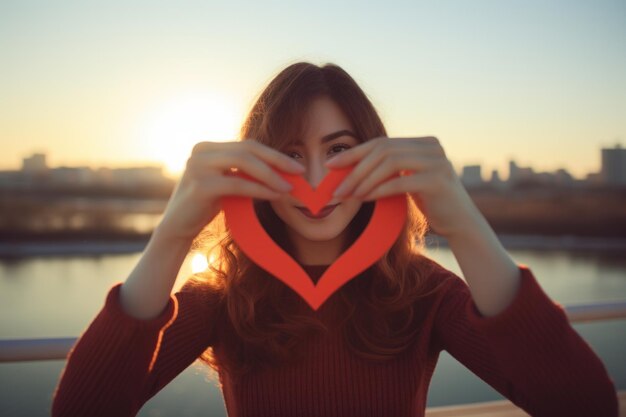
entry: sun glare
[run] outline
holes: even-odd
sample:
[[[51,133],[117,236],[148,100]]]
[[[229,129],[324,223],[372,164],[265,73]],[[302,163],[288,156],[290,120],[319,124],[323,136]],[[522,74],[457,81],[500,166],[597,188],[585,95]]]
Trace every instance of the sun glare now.
[[[195,253],[197,254],[194,254],[191,260],[191,269],[194,274],[197,273],[205,271],[208,268],[209,264],[205,255],[200,253]]]
[[[145,158],[164,164],[167,174],[174,176],[180,175],[195,144],[202,141],[234,141],[238,132],[241,114],[234,101],[223,95],[216,93],[194,93],[168,100],[146,110],[144,118],[139,124],[141,142]]]

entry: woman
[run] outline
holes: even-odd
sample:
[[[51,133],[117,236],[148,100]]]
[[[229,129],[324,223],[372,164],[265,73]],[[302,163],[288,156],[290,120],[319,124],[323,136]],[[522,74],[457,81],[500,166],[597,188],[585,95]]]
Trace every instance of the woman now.
[[[614,386],[599,358],[570,326],[561,306],[548,299],[527,266],[514,263],[462,186],[436,137],[390,138],[370,101],[349,75],[338,66],[296,63],[283,70],[260,95],[241,128],[241,141],[224,143],[204,142],[196,145],[159,224],[136,267],[125,282],[111,287],[104,306],[71,351],[54,397],[53,415],[131,415],[198,357],[218,371],[228,414],[232,416],[424,416],[428,385],[440,352],[443,348],[502,394],[534,416],[617,416],[617,400]],[[269,235],[304,268],[314,282],[355,241],[369,221],[376,199],[400,193],[407,195],[408,221],[392,248],[376,263],[343,286],[315,312],[287,286],[250,261],[229,235],[219,203],[224,195],[253,197],[257,216]],[[331,169],[354,165],[326,209],[316,217],[289,193],[291,187],[277,171],[300,174],[315,188]],[[465,281],[422,254],[427,226],[447,239],[465,277]],[[216,258],[207,272],[193,276],[176,295],[171,293],[179,268],[190,248],[202,245]],[[250,181],[233,174],[240,169],[258,181]]]

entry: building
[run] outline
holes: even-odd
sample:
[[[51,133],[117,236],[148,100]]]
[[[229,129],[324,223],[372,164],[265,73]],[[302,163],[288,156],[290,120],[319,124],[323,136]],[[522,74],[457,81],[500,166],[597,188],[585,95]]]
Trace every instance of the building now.
[[[145,166],[143,167],[139,167],[119,168],[111,169],[106,172],[107,179],[114,185],[130,188],[145,185],[159,185],[164,183],[165,179],[163,175],[163,168],[160,166]]]
[[[474,187],[483,185],[483,180],[481,174],[481,165],[469,165],[463,167],[462,170],[461,180],[464,185],[468,187]]]
[[[515,161],[511,160],[509,163],[509,176],[508,181],[509,185],[513,185],[517,183],[524,182],[532,181],[535,175],[533,169],[530,167],[521,167],[517,165]]]
[[[96,169],[86,166],[71,167],[65,166],[52,168],[48,167],[45,153],[36,153],[23,158],[22,169],[14,172],[8,171],[0,171],[0,186],[7,187],[23,187],[30,188],[43,185],[50,186],[100,186],[126,188],[145,186],[159,186],[172,183],[171,179],[166,178],[163,174],[163,167],[159,165],[122,168],[108,168],[104,167]]]
[[[607,185],[619,185],[623,186],[626,185],[626,149],[622,148],[620,143],[613,148],[602,148],[601,153],[601,175],[603,183]]]
[[[59,167],[51,169],[50,173],[51,181],[56,184],[77,185],[87,185],[95,183],[95,175],[93,170],[88,167]]]
[[[22,163],[22,172],[26,174],[41,174],[47,172],[48,168],[46,160],[46,154],[40,153],[36,153],[28,157],[23,158]]]
[[[491,172],[490,180],[489,178],[488,182],[489,186],[494,189],[500,190],[504,190],[508,188],[508,186],[507,182],[501,179],[498,170],[494,169]]]
[[[565,169],[562,168],[557,170],[554,174],[554,180],[556,185],[565,186],[571,186],[577,183],[576,182],[576,181],[572,175]]]

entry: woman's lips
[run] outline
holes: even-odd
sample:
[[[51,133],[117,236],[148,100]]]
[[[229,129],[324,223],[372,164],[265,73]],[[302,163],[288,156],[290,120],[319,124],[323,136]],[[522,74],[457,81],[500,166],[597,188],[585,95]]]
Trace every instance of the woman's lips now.
[[[308,208],[304,207],[296,206],[304,215],[310,218],[319,219],[323,218],[329,215],[339,204],[338,202],[337,204],[325,206],[324,208],[317,213],[317,215],[313,215],[311,211]]]

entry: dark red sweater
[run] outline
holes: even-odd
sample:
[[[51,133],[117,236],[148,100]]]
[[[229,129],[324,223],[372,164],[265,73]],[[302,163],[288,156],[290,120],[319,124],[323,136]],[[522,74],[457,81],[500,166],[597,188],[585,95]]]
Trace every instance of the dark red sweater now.
[[[354,416],[415,417],[424,415],[428,387],[441,350],[445,350],[503,395],[534,416],[575,416],[614,417],[618,415],[618,402],[614,384],[601,361],[589,346],[570,325],[561,305],[552,301],[543,291],[528,267],[520,264],[521,286],[512,303],[496,317],[483,317],[476,308],[467,285],[461,278],[433,261],[435,268],[429,279],[442,280],[451,277],[439,292],[420,302],[424,312],[419,339],[411,350],[384,364],[371,363],[352,354],[336,332],[314,340],[307,347],[307,360],[294,365],[279,367],[256,373],[234,381],[220,375],[225,404],[229,417],[272,416]],[[52,416],[135,416],[143,404],[193,362],[211,345],[219,356],[218,326],[212,308],[215,304],[211,299],[186,285],[173,295],[164,311],[152,320],[135,319],[123,311],[118,299],[121,282],[109,290],[104,306],[71,350],[56,390],[52,406]],[[304,266],[308,274],[316,281],[327,266]],[[323,306],[316,312],[326,323],[333,324],[332,310]]]

